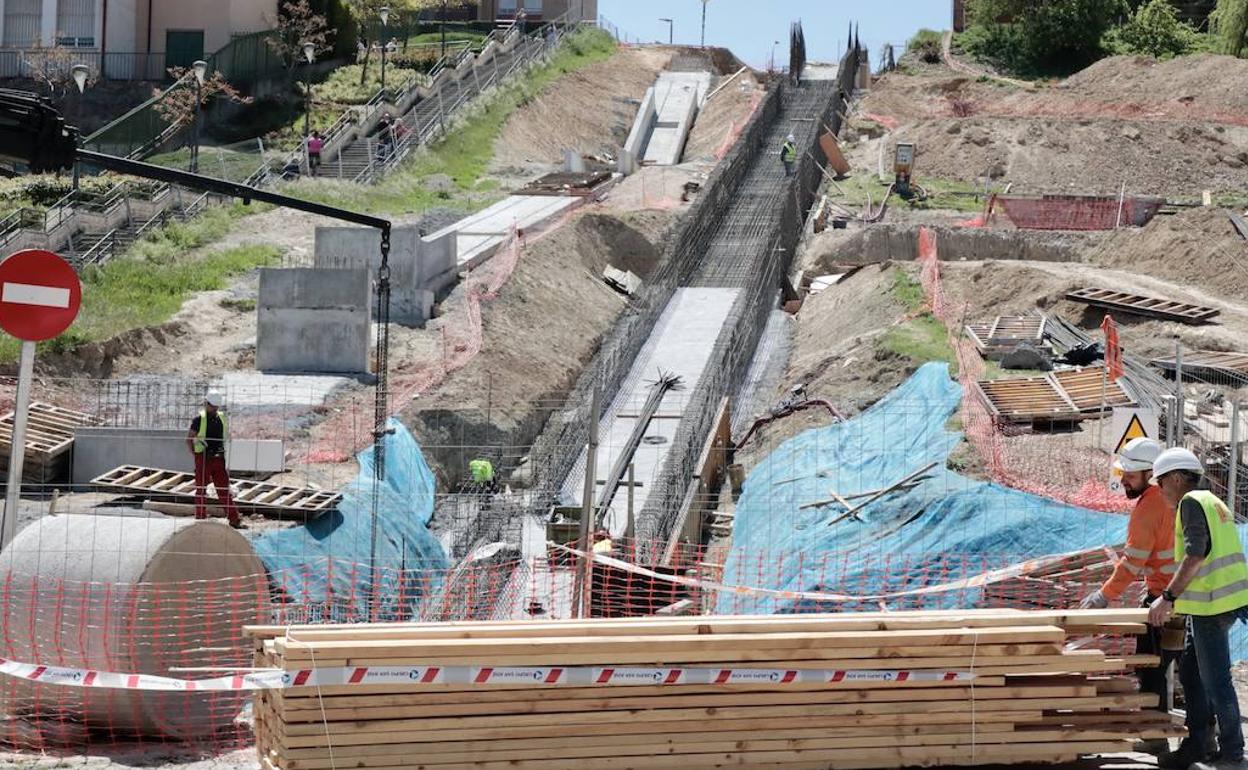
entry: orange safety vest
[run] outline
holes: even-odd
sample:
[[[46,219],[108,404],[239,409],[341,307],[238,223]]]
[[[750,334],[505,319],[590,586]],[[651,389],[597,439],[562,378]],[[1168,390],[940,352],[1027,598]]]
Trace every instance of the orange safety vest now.
[[[1174,554],[1176,511],[1164,502],[1160,488],[1151,485],[1137,501],[1129,519],[1126,544],[1111,576],[1101,588],[1102,594],[1109,600],[1119,599],[1130,584],[1142,576],[1151,595],[1160,595],[1177,570]]]

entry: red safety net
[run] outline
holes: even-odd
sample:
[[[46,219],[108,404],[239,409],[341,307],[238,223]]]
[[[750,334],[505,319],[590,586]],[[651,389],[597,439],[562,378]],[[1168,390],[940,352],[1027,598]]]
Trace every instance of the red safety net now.
[[[964,389],[960,413],[964,434],[983,462],[985,473],[994,480],[1007,486],[1071,504],[1103,511],[1128,511],[1130,506],[1126,498],[1109,490],[1110,458],[1104,452],[1066,440],[1060,442],[1060,452],[1053,436],[1035,432],[1008,435],[1004,426],[996,421],[977,393],[976,382],[985,378],[985,364],[978,351],[962,331],[968,321],[968,304],[951,300],[942,288],[936,233],[928,228],[921,228],[919,235],[918,255],[922,270],[921,279],[927,301],[934,316],[945,324],[956,358],[957,376]]]
[[[1045,195],[1041,197],[1021,197],[1001,196],[997,198],[1006,214],[1014,225],[1021,229],[1087,231],[1103,231],[1128,226],[1143,226],[1155,216],[1163,202],[1159,199],[1142,199],[1130,196],[1110,197]]]

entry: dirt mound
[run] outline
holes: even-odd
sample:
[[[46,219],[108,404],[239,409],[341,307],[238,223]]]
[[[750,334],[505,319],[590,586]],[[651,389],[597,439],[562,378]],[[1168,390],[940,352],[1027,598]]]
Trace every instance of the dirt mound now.
[[[627,306],[627,299],[606,286],[601,279],[602,268],[608,263],[647,275],[659,259],[663,235],[673,219],[667,212],[642,211],[611,216],[592,210],[525,248],[516,269],[495,299],[482,305],[484,347],[470,363],[404,409],[400,415],[416,434],[444,485],[455,483],[466,466],[459,447],[487,446],[528,447],[553,409],[557,409],[596,348],[600,338]],[[414,351],[422,341],[437,341],[440,333],[436,322],[425,330],[399,330],[398,344]],[[502,469],[509,470],[518,457],[503,457]],[[456,291],[447,302],[463,301]]]
[[[1116,194],[1125,180],[1128,193],[1198,195],[1202,190],[1241,191],[1248,175],[1248,128],[1191,124],[1134,123],[1108,120],[1079,120],[973,117],[932,119],[901,127],[891,141],[915,141],[919,153],[916,167],[920,184],[924,175],[973,182],[984,178],[1014,183],[1014,192],[1064,192]]]
[[[575,150],[583,154],[617,153],[625,141],[637,111],[637,104],[671,58],[672,50],[650,47],[638,47],[621,50],[605,60],[565,75],[509,117],[495,145],[491,173],[504,172],[536,164],[561,164],[565,150]]]
[[[1103,59],[1069,78],[1058,86],[1059,90],[1109,102],[1128,101],[1143,103],[1177,102],[1218,111],[1232,110],[1248,112],[1248,61],[1225,55],[1203,54],[1160,61],[1148,57],[1118,56]]]
[[[1237,234],[1225,212],[1212,208],[1197,208],[1184,211],[1174,216],[1159,216],[1142,229],[1123,229],[1086,256],[1088,263],[1123,269],[1199,287],[1225,297],[1248,302],[1248,244]]]
[[[723,87],[712,95],[702,107],[690,132],[683,156],[684,161],[697,160],[714,161],[717,151],[731,143],[752,115],[764,96],[764,90],[750,71],[740,73],[724,86],[731,76],[718,79],[713,88]]]

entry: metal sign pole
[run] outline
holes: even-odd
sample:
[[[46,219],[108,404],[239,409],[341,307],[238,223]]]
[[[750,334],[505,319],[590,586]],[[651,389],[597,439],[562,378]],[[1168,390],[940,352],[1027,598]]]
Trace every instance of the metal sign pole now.
[[[23,340],[20,351],[19,376],[16,397],[14,422],[3,521],[0,531],[0,550],[10,542],[16,533],[24,457],[24,449],[31,395],[36,342]]]

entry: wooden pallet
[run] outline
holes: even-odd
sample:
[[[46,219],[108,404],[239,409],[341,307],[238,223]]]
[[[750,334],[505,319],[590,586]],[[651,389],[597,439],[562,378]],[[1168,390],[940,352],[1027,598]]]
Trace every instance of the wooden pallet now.
[[[70,454],[76,428],[101,424],[100,420],[92,415],[37,401],[31,404],[24,443],[23,482],[44,485],[68,476]],[[15,412],[9,412],[0,417],[0,471],[7,471],[12,446]]]
[[[978,395],[996,419],[1003,422],[1019,423],[1034,422],[1072,422],[1100,415],[1116,406],[1134,405],[1137,401],[1120,382],[1106,382],[1104,394],[1104,410],[1102,410],[1102,368],[1060,370],[1042,376],[978,381],[976,385]]]
[[[1228,378],[1234,382],[1242,381],[1248,374],[1248,354],[1229,352],[1201,351],[1184,351],[1182,358],[1182,366],[1184,377],[1219,380]],[[1149,363],[1173,376],[1177,366],[1175,356],[1153,358]]]
[[[1096,416],[1102,413],[1102,388],[1104,384],[1104,409],[1107,411],[1113,407],[1134,405],[1138,401],[1127,392],[1121,380],[1112,382],[1105,379],[1103,366],[1085,369],[1073,369],[1054,371],[1048,375],[1065,394],[1068,399],[1086,416]]]
[[[236,504],[240,509],[281,515],[299,513],[317,516],[334,509],[341,500],[341,494],[321,490],[236,479],[231,482],[231,490]],[[131,465],[122,465],[92,480],[92,485],[106,489],[152,496],[162,499],[193,499],[195,494],[195,482],[193,473]],[[214,500],[215,493],[210,491],[208,496]]]
[[[1039,313],[1030,315],[1000,316],[989,322],[967,324],[965,331],[983,357],[994,361],[1022,344],[1040,347],[1045,345],[1044,336],[1047,318]]]
[[[1112,310],[1117,310],[1137,315],[1192,324],[1206,323],[1219,314],[1219,310],[1213,308],[1175,301],[1097,288],[1083,288],[1069,292],[1065,295],[1067,299]]]
[[[655,618],[334,626],[254,627],[244,630],[255,639],[255,667],[292,671],[339,666],[465,667],[488,674],[498,666],[537,666],[556,674],[581,664],[612,671],[622,666],[698,669],[832,669],[852,674],[809,682],[760,677],[747,684],[665,684],[653,679],[626,686],[557,685],[531,676],[498,683],[425,683],[413,675],[377,684],[298,686],[256,692],[254,711],[261,767],[285,770],[330,770],[335,767],[560,770],[838,767],[855,768],[1067,761],[1083,754],[1128,750],[1132,739],[1182,735],[1176,720],[1151,708],[1157,697],[1136,692],[1131,678],[1114,673],[1158,661],[1150,656],[1109,655],[1099,649],[1066,649],[1067,640],[1086,633],[1118,635],[1144,633],[1147,610],[1024,612],[1005,610],[937,611],[785,616]],[[928,671],[928,678],[853,676],[852,671],[883,670]],[[974,670],[974,680],[929,675]]]

